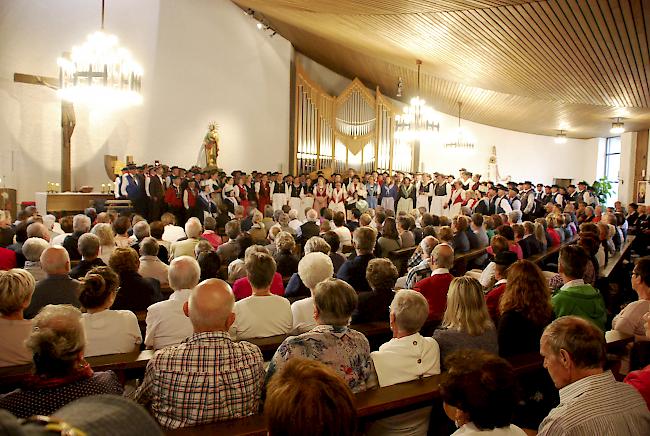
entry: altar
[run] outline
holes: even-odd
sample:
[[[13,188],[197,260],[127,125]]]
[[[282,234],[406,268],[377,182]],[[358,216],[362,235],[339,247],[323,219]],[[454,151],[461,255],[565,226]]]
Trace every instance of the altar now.
[[[35,198],[36,206],[40,214],[51,213],[74,212],[83,212],[86,208],[95,206],[99,202],[103,203],[107,200],[114,199],[114,194],[106,193],[92,192],[88,193],[74,192],[51,193],[47,192],[35,192]]]

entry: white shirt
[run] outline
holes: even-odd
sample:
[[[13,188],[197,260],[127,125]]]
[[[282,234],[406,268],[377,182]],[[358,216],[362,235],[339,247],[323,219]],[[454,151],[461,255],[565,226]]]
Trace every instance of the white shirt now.
[[[484,436],[525,436],[526,434],[522,429],[517,426],[513,424],[507,427],[496,428],[491,430],[487,430],[483,431],[478,429],[474,424],[470,422],[460,427],[457,431],[452,434],[452,436],[467,436],[471,435]]]
[[[173,292],[168,300],[159,302],[152,305],[147,309],[146,326],[145,345],[156,350],[171,345],[177,344],[193,334],[193,328],[190,319],[183,313],[183,305],[189,298],[191,290],[185,289]]]
[[[72,233],[64,233],[59,235],[58,235],[51,239],[50,244],[52,246],[58,245],[62,245],[66,237]]]
[[[137,345],[142,344],[142,338],[137,318],[133,312],[126,310],[103,310],[103,311],[91,314],[87,313],[82,314],[82,324],[83,322],[87,342],[84,354],[86,357],[110,354],[125,353],[135,351]]]
[[[317,325],[317,324],[314,318],[314,304],[313,297],[298,300],[291,304],[291,310],[293,317],[293,327],[292,334],[300,334],[308,331]]]
[[[170,224],[165,226],[162,238],[165,241],[172,242],[172,243],[182,238],[185,238],[186,236],[184,229],[178,226],[172,225]]]
[[[484,288],[487,288],[490,284],[492,280],[494,277],[494,273],[496,268],[496,264],[494,262],[490,262],[482,272],[479,281]]]
[[[335,233],[339,236],[340,244],[339,252],[343,252],[342,251],[343,246],[352,246],[352,236],[350,230],[344,226],[336,227],[332,229]]]
[[[140,261],[139,274],[146,278],[153,278],[159,281],[161,287],[168,287],[168,271],[169,267],[156,256],[141,256]]]
[[[230,330],[231,337],[237,340],[267,337],[290,333],[293,323],[292,315],[289,301],[283,297],[271,294],[266,296],[260,296],[252,295],[235,303],[234,311],[235,315],[235,321]]]

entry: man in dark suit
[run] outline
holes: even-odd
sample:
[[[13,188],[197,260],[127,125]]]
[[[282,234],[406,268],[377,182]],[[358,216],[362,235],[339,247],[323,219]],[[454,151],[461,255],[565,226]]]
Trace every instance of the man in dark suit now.
[[[524,236],[518,242],[522,250],[523,257],[526,258],[538,254],[542,251],[542,246],[541,244],[534,235],[534,225],[531,221],[527,221],[523,223],[524,231]]]
[[[352,286],[357,293],[371,291],[370,285],[368,283],[366,277],[366,271],[368,264],[374,257],[373,252],[376,241],[376,233],[372,228],[366,227],[360,227],[355,230],[353,237],[353,244],[357,255],[348,260],[342,265],[337,274],[337,278],[346,282]]]
[[[149,199],[149,221],[151,222],[159,220],[163,211],[165,189],[165,182],[162,177],[163,171],[162,167],[158,166],[150,170],[150,176],[145,183],[146,183],[146,192]]]
[[[43,251],[40,258],[41,264],[43,269],[48,276],[37,283],[30,304],[23,314],[27,318],[32,318],[45,306],[49,304],[69,304],[77,307],[81,307],[78,297],[80,290],[80,282],[69,277],[70,269],[70,259],[68,253],[63,247],[57,246],[52,246]]]
[[[301,233],[300,240],[301,245],[304,247],[304,245],[311,237],[315,236],[319,236],[320,232],[320,227],[317,223],[319,219],[319,215],[317,211],[311,208],[306,214],[307,221],[300,226]]]

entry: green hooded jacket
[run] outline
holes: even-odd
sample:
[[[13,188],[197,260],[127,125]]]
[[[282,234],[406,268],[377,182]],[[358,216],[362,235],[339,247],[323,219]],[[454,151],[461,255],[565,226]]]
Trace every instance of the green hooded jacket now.
[[[590,285],[584,284],[585,285],[572,286],[566,289],[560,289],[556,294],[552,296],[552,303],[556,318],[568,315],[573,315],[590,320],[604,332],[607,317],[607,313],[602,295],[597,289]]]

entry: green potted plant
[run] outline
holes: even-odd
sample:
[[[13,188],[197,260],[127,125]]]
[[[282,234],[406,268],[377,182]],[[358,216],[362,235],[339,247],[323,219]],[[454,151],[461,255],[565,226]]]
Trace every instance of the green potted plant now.
[[[603,205],[606,204],[607,199],[613,195],[614,191],[611,182],[604,176],[592,183],[592,189],[594,194],[598,200],[599,204]]]

